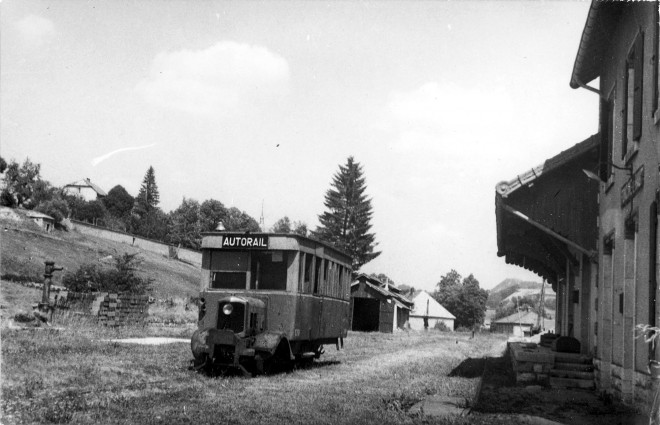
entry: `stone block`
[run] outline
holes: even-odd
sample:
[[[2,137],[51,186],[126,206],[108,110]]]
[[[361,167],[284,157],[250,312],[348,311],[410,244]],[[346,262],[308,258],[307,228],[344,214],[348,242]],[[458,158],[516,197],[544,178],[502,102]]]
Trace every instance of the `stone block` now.
[[[536,379],[536,375],[533,373],[517,373],[516,376],[516,382],[534,382]]]
[[[538,364],[533,364],[533,371],[536,373],[542,373],[544,368],[543,366],[545,365],[541,364],[540,364],[536,363]]]

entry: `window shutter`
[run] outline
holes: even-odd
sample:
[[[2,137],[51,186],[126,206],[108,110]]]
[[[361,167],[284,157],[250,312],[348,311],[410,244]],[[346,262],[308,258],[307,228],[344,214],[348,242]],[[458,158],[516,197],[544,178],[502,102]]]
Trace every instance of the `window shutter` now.
[[[611,160],[611,143],[610,139],[611,135],[611,124],[610,126],[612,102],[608,100],[601,99],[600,106],[600,133],[599,176],[602,181],[607,181],[609,177],[609,163]]]
[[[633,140],[637,140],[641,139],[642,127],[643,89],[643,73],[644,63],[643,59],[644,55],[643,43],[644,39],[644,33],[640,32],[635,40],[634,53],[634,80],[633,119]]]

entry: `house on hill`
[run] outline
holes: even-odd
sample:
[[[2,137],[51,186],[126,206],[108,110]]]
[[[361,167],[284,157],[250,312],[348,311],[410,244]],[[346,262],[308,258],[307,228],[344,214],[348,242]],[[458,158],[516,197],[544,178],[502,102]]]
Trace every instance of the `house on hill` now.
[[[393,333],[396,329],[402,329],[409,320],[410,312],[413,306],[413,302],[404,296],[396,286],[379,280],[361,272],[351,286],[350,316],[351,329],[357,331]]]
[[[455,316],[439,303],[427,292],[419,290],[414,292],[412,296],[412,300],[414,304],[413,309],[410,314],[409,322],[410,328],[415,330],[434,329],[442,324],[448,329],[454,331],[454,326]]]
[[[78,196],[82,198],[86,201],[91,201],[107,196],[107,193],[97,185],[92,182],[89,178],[84,178],[84,179],[68,184],[63,187],[63,192],[66,194]]]

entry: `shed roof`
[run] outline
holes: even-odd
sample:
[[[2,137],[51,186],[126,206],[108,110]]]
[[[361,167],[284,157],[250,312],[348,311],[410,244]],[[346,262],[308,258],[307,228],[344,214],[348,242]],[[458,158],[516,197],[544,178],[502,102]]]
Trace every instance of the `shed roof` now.
[[[399,306],[411,310],[414,303],[412,301],[401,294],[390,290],[391,285],[388,285],[375,278],[362,273],[357,275],[356,280],[352,283],[351,287],[359,285],[360,281],[364,282],[366,286],[387,298],[393,299]]]
[[[538,318],[538,314],[534,312],[530,311],[525,312],[517,313],[495,320],[490,323],[495,324],[509,324],[507,323],[516,324],[523,324],[536,325]]]
[[[455,319],[456,317],[443,306],[439,303],[426,291],[416,291],[413,297],[414,307],[412,314],[416,316],[424,316],[447,319]],[[426,311],[428,306],[428,312]]]
[[[54,218],[48,215],[35,211],[30,211],[25,215],[30,218],[38,218],[50,220],[54,220]]]
[[[496,217],[498,256],[504,256],[507,263],[514,264],[534,272],[555,284],[558,273],[564,271],[566,258],[572,258],[568,246],[584,253],[593,253],[597,239],[598,193],[599,188],[597,183],[588,179],[581,170],[585,169],[594,170],[598,163],[599,135],[594,135],[549,159],[542,164],[508,182],[501,182],[496,187]]]

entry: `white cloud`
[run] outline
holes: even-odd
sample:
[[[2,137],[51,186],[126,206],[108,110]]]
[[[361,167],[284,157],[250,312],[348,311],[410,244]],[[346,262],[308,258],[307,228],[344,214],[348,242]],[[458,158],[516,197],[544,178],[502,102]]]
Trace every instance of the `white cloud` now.
[[[153,63],[149,77],[138,84],[137,89],[150,104],[200,115],[232,115],[241,110],[258,107],[286,93],[288,89],[289,67],[285,59],[263,47],[227,41],[223,41],[203,50],[194,51],[188,50],[159,53]]]
[[[55,31],[53,22],[45,18],[34,15],[29,15],[24,18],[17,22],[16,21],[15,27],[26,42],[36,46],[40,46],[48,42]]]

